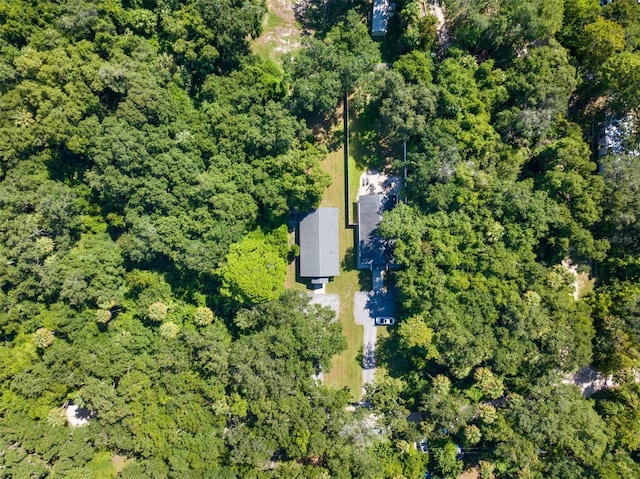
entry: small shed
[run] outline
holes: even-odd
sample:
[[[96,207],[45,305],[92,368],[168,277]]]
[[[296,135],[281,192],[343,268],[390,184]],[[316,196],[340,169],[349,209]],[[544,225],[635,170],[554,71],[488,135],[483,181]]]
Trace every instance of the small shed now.
[[[373,6],[372,23],[371,35],[375,38],[381,38],[385,36],[387,31],[388,22],[393,10],[392,6],[389,0],[374,0]]]
[[[340,268],[339,261],[339,243],[338,228],[339,220],[337,208],[319,208],[303,218],[299,225],[300,260],[300,276],[311,278],[311,283],[317,285],[325,284],[331,278],[339,275]]]

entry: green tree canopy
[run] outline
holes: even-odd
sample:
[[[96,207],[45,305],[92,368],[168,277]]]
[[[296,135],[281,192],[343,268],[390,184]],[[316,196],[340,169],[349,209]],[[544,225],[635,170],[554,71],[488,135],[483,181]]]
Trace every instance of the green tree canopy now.
[[[226,261],[220,268],[218,273],[222,282],[221,294],[240,304],[257,304],[277,298],[284,290],[284,282],[286,274],[286,261],[279,247],[269,244],[263,234],[251,234],[238,243],[232,244],[226,257]]]

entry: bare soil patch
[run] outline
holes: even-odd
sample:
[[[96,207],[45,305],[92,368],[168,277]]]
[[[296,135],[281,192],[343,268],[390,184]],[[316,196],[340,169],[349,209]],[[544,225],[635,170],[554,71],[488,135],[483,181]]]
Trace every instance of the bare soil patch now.
[[[458,479],[477,479],[480,477],[478,468],[473,468],[465,471],[459,476],[458,475]]]
[[[275,60],[279,60],[281,56],[295,50],[300,46],[301,28],[299,23],[296,19],[294,9],[298,0],[267,0],[267,6],[268,10],[263,21],[263,34],[253,42],[253,51],[257,53]]]

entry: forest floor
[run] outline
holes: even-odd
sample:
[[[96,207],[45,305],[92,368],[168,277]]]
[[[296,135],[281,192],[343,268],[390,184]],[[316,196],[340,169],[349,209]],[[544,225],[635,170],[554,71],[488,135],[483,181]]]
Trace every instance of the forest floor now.
[[[263,31],[261,36],[252,42],[252,51],[261,56],[275,61],[280,62],[282,56],[296,49],[300,46],[300,39],[302,35],[301,26],[295,17],[294,7],[298,0],[267,0],[267,6],[268,10],[263,21]]]
[[[575,301],[577,301],[587,293],[593,290],[595,282],[595,278],[589,278],[588,272],[578,272],[578,265],[574,264],[569,260],[565,259],[561,263],[575,278],[573,286],[574,286],[574,291],[573,296]]]

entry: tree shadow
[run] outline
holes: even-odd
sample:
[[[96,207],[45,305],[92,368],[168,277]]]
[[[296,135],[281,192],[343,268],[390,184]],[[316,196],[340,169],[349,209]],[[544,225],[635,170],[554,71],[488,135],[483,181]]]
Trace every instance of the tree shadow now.
[[[398,334],[391,334],[387,337],[383,338],[378,338],[377,345],[377,355],[379,364],[384,364],[388,371],[391,377],[401,377],[407,373],[410,368],[410,364],[400,352],[401,350]]]
[[[365,291],[370,290],[372,286],[373,278],[371,270],[366,269],[362,269],[358,271],[358,279],[359,287],[361,291]]]
[[[381,289],[383,290],[371,291],[368,296],[366,307],[369,311],[371,317],[394,317],[393,305],[393,298],[389,297],[390,292],[387,290]]]
[[[347,271],[352,270],[357,268],[356,259],[357,261],[356,255],[356,251],[355,247],[351,246],[346,249],[345,257],[342,259],[341,265],[342,269]]]
[[[364,111],[358,112],[350,111],[350,133],[349,154],[355,160],[356,164],[359,169],[365,169],[382,170],[386,166],[392,164],[394,160],[402,159],[402,145],[389,145],[380,137],[379,132],[380,128],[377,122],[378,114],[377,108],[371,107],[366,107]]]
[[[334,129],[326,134],[325,137],[326,144],[330,152],[334,152],[338,150],[344,146],[344,132],[342,128],[338,129]]]
[[[402,37],[404,31],[399,13],[389,18],[387,33],[384,38],[380,42],[380,51],[382,59],[385,63],[393,63],[400,56],[408,51],[407,47]]]
[[[357,251],[354,246],[347,248],[345,256],[341,263],[341,268],[346,271],[349,271],[357,269]],[[367,269],[360,269],[358,272],[358,286],[360,291],[366,291],[371,289],[372,281],[372,272]]]
[[[336,108],[331,112],[327,114],[323,112],[295,111],[298,118],[302,119],[310,130],[314,138],[318,141],[325,144],[330,151],[335,151],[341,147],[343,142],[342,133],[342,129],[338,130],[337,141],[336,136],[336,131],[334,127],[341,119],[342,101],[336,104]]]
[[[376,350],[375,346],[371,344],[367,344],[362,346],[356,356],[356,360],[359,365],[364,369],[374,369],[376,366]]]

